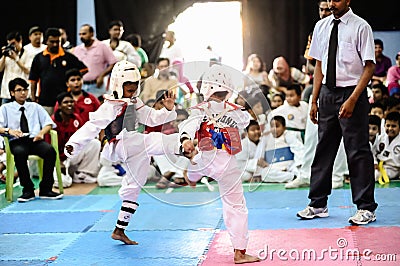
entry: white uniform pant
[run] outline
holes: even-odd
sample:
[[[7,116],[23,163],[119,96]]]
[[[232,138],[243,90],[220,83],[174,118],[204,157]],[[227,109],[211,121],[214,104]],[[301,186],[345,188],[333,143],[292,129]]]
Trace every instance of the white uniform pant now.
[[[197,165],[190,164],[188,168],[188,176],[189,180],[196,182],[201,179],[202,176],[207,176],[211,177],[218,182],[220,194],[223,206],[223,216],[225,224],[229,233],[233,248],[241,250],[246,249],[248,242],[248,212],[245,201],[241,179],[241,170],[238,168],[235,156],[229,155],[225,150],[217,150],[215,151],[201,152],[195,156],[193,160]]]
[[[311,166],[315,156],[316,148],[318,141],[318,126],[312,122],[308,114],[307,118],[305,134],[304,145],[304,164],[301,166],[299,178],[306,181],[308,183],[310,182],[311,172]],[[333,168],[332,182],[343,182],[343,176],[349,173],[347,163],[347,158],[344,147],[343,140],[342,138],[336,157]],[[309,108],[310,110],[311,105],[310,103]]]
[[[122,178],[121,187],[119,190],[119,194],[122,201],[129,201],[136,202],[142,187],[146,182],[150,166],[150,160],[151,156],[166,154],[173,154],[178,152],[179,142],[179,134],[166,135],[158,132],[153,132],[148,134],[144,134],[134,131],[128,132],[125,130],[118,135],[119,140],[106,146],[108,151],[103,152],[103,156],[112,161],[120,160],[126,164],[126,175]]]

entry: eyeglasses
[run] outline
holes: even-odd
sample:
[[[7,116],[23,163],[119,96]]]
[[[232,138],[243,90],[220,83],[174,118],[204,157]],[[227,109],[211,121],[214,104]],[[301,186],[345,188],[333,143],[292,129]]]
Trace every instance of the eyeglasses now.
[[[24,89],[15,89],[14,92],[23,92],[21,91],[26,92],[29,90],[26,88],[22,88]]]
[[[324,11],[326,12],[330,12],[332,11],[328,8],[319,8],[321,13],[322,12]]]

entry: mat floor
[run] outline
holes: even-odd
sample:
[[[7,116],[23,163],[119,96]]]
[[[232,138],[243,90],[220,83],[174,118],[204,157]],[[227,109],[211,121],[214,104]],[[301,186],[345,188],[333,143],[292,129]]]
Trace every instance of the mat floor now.
[[[222,218],[222,209],[216,183],[211,183],[216,189],[212,193],[205,185],[199,185],[195,190],[186,187],[172,190],[157,190],[153,184],[146,185],[138,200],[140,205],[127,229],[127,234],[134,240],[139,242],[139,246],[128,246],[109,238],[114,227],[120,206],[120,201],[117,193],[118,187],[98,187],[94,185],[75,184],[70,188],[65,189],[64,199],[55,201],[36,199],[28,203],[6,202],[2,194],[0,198],[0,265],[220,265],[233,265],[233,249]],[[360,227],[352,226],[346,221],[355,211],[348,186],[333,191],[328,204],[330,217],[306,221],[297,219],[295,213],[307,205],[308,189],[285,190],[282,184],[244,184],[246,200],[249,211],[249,238],[248,253],[258,256],[264,260],[252,265],[347,265],[400,265],[400,182],[393,182],[384,187],[377,185],[376,198],[379,206],[376,212],[377,218],[376,222]],[[14,189],[14,200],[21,194],[21,188],[17,185]]]

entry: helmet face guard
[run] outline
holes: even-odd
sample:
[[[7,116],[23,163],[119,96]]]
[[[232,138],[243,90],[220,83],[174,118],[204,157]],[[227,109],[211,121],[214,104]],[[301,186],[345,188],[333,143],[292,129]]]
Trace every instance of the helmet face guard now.
[[[138,67],[134,64],[125,60],[118,62],[114,65],[111,75],[110,82],[110,88],[113,93],[114,98],[123,98],[123,84],[126,82],[139,82],[137,91],[133,97],[138,97],[140,93],[140,82],[141,76]]]
[[[217,65],[213,65],[209,70],[204,76],[202,81],[202,85],[200,91],[206,101],[210,98],[210,96],[217,92],[228,92],[225,98],[227,101],[232,95],[234,86],[230,75],[225,71],[224,67]]]

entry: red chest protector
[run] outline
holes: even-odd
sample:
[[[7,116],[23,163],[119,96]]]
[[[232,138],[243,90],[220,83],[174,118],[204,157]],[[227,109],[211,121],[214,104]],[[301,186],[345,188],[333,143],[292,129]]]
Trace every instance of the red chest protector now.
[[[227,108],[221,113],[217,116],[213,117],[207,107],[203,107],[210,121],[201,123],[200,128],[196,133],[196,137],[198,141],[198,146],[201,151],[209,151],[215,149],[221,149],[226,150],[229,154],[234,155],[238,153],[242,150],[241,139],[238,128],[229,127],[225,127],[221,126],[217,120],[225,115],[228,111],[232,110]]]

